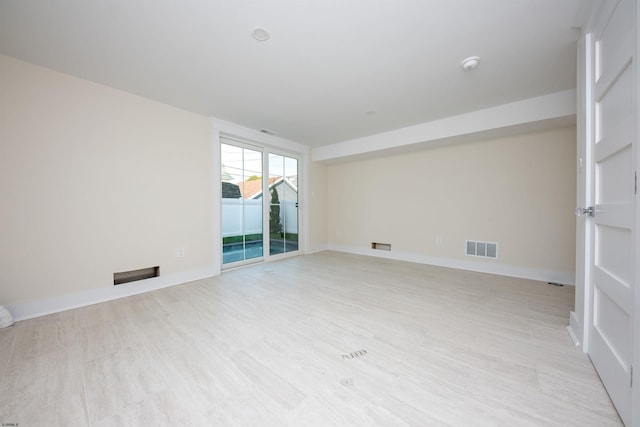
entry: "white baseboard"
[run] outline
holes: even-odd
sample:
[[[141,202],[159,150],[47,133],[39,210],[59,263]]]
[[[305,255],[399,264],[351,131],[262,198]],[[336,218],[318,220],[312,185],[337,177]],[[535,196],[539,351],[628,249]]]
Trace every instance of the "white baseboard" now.
[[[566,328],[573,342],[576,347],[581,347],[581,343],[579,337],[583,336],[580,331],[580,323],[574,311],[570,312],[569,324]]]
[[[574,332],[571,327],[572,326],[566,326],[566,329],[571,340],[576,347],[580,347],[580,344]]]
[[[43,300],[11,305],[6,307],[11,313],[15,321],[23,320],[91,305],[164,288],[207,278],[217,275],[213,267],[206,268],[147,279],[110,287],[95,289],[77,293],[63,295]]]
[[[117,286],[95,289],[78,293],[68,294],[52,298],[7,306],[15,321],[19,321],[108,301],[207,278],[215,276],[220,274],[212,267],[143,280]],[[398,260],[485,273],[572,285],[574,284],[574,275],[569,273],[539,270],[495,264],[488,264],[476,262],[434,257],[408,253],[378,251],[370,249],[330,244],[315,246],[305,252],[309,254],[329,250]],[[574,342],[578,342],[575,335],[576,329],[572,328],[569,332]]]
[[[328,250],[329,248],[330,247],[326,244],[322,245],[316,245],[312,247],[307,248],[305,254],[309,255],[312,254]]]
[[[374,250],[366,248],[338,245],[329,244],[328,250],[364,255],[417,263],[477,272],[555,283],[574,286],[575,282],[575,274],[566,272],[552,271],[525,268],[500,264],[493,264],[445,258],[434,257],[410,253]]]

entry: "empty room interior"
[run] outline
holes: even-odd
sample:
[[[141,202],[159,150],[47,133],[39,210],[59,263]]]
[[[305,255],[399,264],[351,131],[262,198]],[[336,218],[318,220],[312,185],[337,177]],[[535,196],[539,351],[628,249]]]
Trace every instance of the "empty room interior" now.
[[[638,133],[638,0],[568,0],[298,1],[214,0],[160,1],[0,0],[0,424],[10,426],[633,426],[640,427],[640,345],[639,239],[640,211],[637,207]]]

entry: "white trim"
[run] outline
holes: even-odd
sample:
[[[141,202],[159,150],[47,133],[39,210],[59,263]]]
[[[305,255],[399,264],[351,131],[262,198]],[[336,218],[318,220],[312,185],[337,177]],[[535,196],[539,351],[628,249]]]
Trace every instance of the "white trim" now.
[[[584,145],[583,177],[584,181],[584,207],[595,205],[594,195],[595,173],[595,165],[593,161],[593,148],[595,144],[595,101],[594,97],[595,85],[595,38],[593,33],[586,33],[584,40],[585,57],[584,82],[584,127],[583,131],[584,141],[580,142]],[[589,352],[590,333],[589,329],[592,321],[592,299],[593,287],[591,273],[593,239],[595,230],[588,216],[583,216],[583,220],[584,246],[584,284],[583,295],[584,301],[582,323],[582,348],[585,353]]]
[[[236,269],[253,265],[265,262],[265,256],[261,256],[259,257],[252,258],[241,260],[235,261],[225,264],[222,268],[221,273],[222,273]]]
[[[239,138],[249,143],[253,142],[273,148],[281,149],[299,154],[308,154],[310,149],[309,147],[300,143],[275,136],[263,133],[262,132],[229,122],[215,118],[212,119],[214,129],[218,130],[222,134],[227,136]]]
[[[211,169],[213,187],[212,194],[213,198],[212,203],[212,222],[213,228],[212,233],[213,245],[213,265],[215,274],[220,275],[222,264],[222,239],[221,216],[222,209],[221,194],[221,155],[220,132],[215,127],[212,131],[212,171]]]
[[[638,259],[640,256],[640,202],[636,193],[635,198],[634,247],[633,258],[635,260],[634,271],[635,303],[633,332],[633,354],[632,365],[634,368],[632,373],[633,377],[632,398],[631,404],[632,408],[632,425],[637,427],[640,426],[640,262]],[[636,0],[634,17],[635,43],[634,55],[633,60],[635,68],[634,85],[634,94],[635,122],[636,122],[634,147],[635,153],[635,170],[636,174],[640,174],[640,95],[637,94],[640,87],[640,67],[638,63],[640,56],[640,5]]]
[[[12,305],[6,307],[12,314],[15,321],[19,321],[100,303],[182,284],[217,276],[214,267],[205,268],[137,281],[115,286],[90,290],[77,293],[67,294],[47,299]]]
[[[578,46],[578,95],[577,99],[579,110],[577,124],[577,156],[582,155],[582,172],[576,173],[577,185],[576,201],[578,207],[593,206],[592,192],[594,171],[592,163],[592,143],[594,136],[593,84],[594,78],[594,38],[593,33],[583,31]],[[575,320],[572,326],[573,332],[577,337],[583,352],[588,353],[589,349],[589,327],[591,320],[591,301],[592,287],[590,273],[592,236],[591,231],[591,221],[589,217],[583,216],[576,219],[576,289],[574,314]]]
[[[568,333],[571,340],[576,347],[580,347],[580,343],[578,341],[576,336],[571,327],[572,326],[566,326],[566,329]]]
[[[309,181],[310,171],[310,152],[308,151],[303,155],[301,155],[299,166],[298,189],[302,188],[302,191],[298,191],[298,217],[299,221],[298,248],[300,254],[307,253],[309,243],[310,215],[310,209],[308,209],[307,202],[311,199],[310,194],[310,185]]]
[[[309,247],[305,252],[305,254],[309,255],[320,252],[324,251],[329,250],[329,245],[327,244],[323,244],[319,245],[314,245],[313,247]]]
[[[574,311],[570,312],[569,324],[566,328],[568,332],[571,339],[576,347],[580,347],[581,343],[577,336],[581,336],[580,333],[582,330],[579,320]]]
[[[575,281],[574,273],[535,269],[491,263],[486,263],[428,256],[411,253],[378,251],[367,248],[329,244],[329,250],[354,254],[365,255],[423,264],[498,275],[569,285],[574,285]]]
[[[263,261],[270,259],[271,244],[270,227],[270,218],[271,194],[268,188],[269,186],[270,173],[269,150],[264,146],[261,147],[262,163],[262,170],[261,172],[263,177],[262,182],[263,193],[262,202],[262,224]],[[300,194],[295,194],[298,199]],[[283,176],[286,174],[283,168]]]
[[[273,262],[302,255],[303,253],[299,246],[298,250],[294,251],[285,252],[268,256],[265,260],[266,263]]]
[[[306,194],[309,190],[308,176],[310,148],[304,145],[228,122],[213,118],[212,122],[218,138],[218,153],[217,164],[214,164],[215,172],[218,176],[218,187],[221,187],[221,165],[220,144],[224,143],[260,151],[263,156],[263,174],[268,172],[268,154],[271,153],[288,157],[295,158],[298,162],[298,184],[297,188],[298,206],[298,250],[287,254],[293,256],[304,254],[307,242],[309,213],[305,206]],[[213,242],[220,242],[220,251],[218,258],[220,265],[220,270],[224,271],[245,265],[238,262],[222,266],[222,245],[221,230]],[[263,259],[257,262],[268,262],[274,260],[282,259],[284,254],[270,255],[269,241],[265,239],[263,243]],[[269,203],[263,203],[263,234],[268,228],[268,217]],[[221,202],[218,194],[218,217],[215,223],[218,229],[222,230]],[[268,180],[263,180],[263,193],[268,187]],[[263,197],[264,201],[269,197]],[[253,264],[254,260],[248,263]]]

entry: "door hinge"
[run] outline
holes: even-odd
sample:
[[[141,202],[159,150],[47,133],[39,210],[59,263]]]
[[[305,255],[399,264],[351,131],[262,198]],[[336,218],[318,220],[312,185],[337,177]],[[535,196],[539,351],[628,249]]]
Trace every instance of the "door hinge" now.
[[[633,365],[631,365],[630,368],[630,388],[632,388],[633,384]]]

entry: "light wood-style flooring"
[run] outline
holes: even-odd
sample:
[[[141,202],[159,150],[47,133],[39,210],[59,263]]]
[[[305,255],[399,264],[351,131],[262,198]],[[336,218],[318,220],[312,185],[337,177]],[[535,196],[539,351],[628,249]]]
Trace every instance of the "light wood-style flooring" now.
[[[565,328],[575,295],[572,287],[556,287],[538,282],[332,252],[324,252],[226,272],[214,278],[21,322],[0,331],[0,422],[31,426],[161,426],[176,425],[237,426],[617,426],[621,423],[587,356],[572,345]]]

